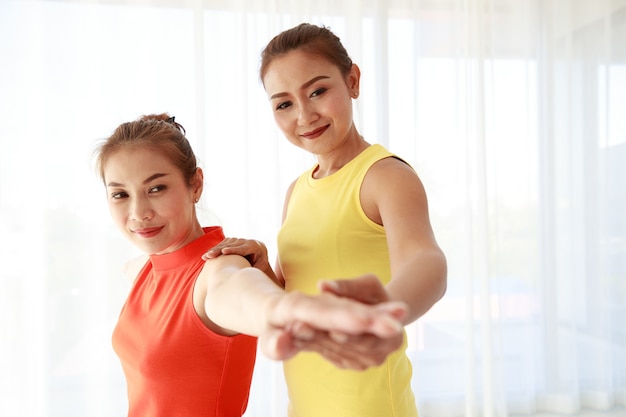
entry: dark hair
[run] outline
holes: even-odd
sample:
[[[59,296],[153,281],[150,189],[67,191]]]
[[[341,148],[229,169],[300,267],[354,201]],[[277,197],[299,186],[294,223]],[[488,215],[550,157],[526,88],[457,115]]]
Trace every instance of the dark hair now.
[[[261,62],[259,72],[261,83],[270,65],[274,59],[294,50],[302,50],[309,53],[321,56],[338,67],[342,75],[346,76],[350,73],[352,66],[352,61],[343,45],[338,37],[326,27],[307,23],[302,23],[292,28],[284,31],[274,37],[267,45],[261,53]]]
[[[147,147],[158,150],[171,159],[172,163],[180,169],[187,183],[191,185],[197,168],[197,161],[194,153],[185,135],[186,131],[183,126],[174,121],[174,117],[164,114],[157,114],[145,115],[134,121],[123,123],[116,128],[110,137],[103,141],[95,150],[95,158],[96,170],[104,182],[104,167],[109,157],[117,151],[124,148]]]

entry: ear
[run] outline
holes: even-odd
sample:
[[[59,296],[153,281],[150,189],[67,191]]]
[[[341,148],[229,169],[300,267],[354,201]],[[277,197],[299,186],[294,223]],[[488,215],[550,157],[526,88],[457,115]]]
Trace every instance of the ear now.
[[[198,202],[202,194],[203,188],[203,172],[201,168],[197,167],[191,186],[193,195],[194,202]]]
[[[350,94],[352,98],[358,98],[360,91],[360,70],[357,64],[353,64],[347,78],[347,83]]]

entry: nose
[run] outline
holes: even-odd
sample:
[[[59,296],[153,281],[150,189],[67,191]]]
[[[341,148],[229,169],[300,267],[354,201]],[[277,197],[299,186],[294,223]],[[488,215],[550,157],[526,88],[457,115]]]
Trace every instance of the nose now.
[[[305,102],[300,102],[298,106],[298,124],[301,126],[306,126],[310,124],[316,120],[318,116],[313,105]]]
[[[149,203],[146,199],[140,198],[135,198],[131,204],[130,211],[130,216],[133,220],[140,221],[145,221],[149,220],[153,217],[154,213]]]

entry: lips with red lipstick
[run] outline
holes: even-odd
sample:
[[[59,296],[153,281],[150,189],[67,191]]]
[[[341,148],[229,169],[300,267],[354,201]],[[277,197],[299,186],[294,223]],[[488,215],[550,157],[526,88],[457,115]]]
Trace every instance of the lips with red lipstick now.
[[[325,125],[312,131],[307,132],[302,134],[301,136],[307,139],[314,139],[320,136],[328,129],[329,125]]]
[[[155,236],[164,228],[162,227],[149,227],[151,228],[147,228],[133,229],[132,232],[136,235],[141,238],[150,238]]]

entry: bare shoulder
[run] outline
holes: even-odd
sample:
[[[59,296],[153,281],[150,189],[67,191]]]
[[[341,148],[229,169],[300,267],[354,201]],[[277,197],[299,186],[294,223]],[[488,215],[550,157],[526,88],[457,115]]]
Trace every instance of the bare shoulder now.
[[[249,261],[242,256],[235,254],[224,254],[218,257],[206,260],[196,281],[196,287],[195,291],[201,298],[205,299],[207,291],[220,286],[225,279],[237,271],[246,267],[250,267]]]
[[[204,279],[213,280],[220,274],[227,273],[231,273],[245,267],[250,267],[250,262],[243,256],[236,254],[223,254],[221,256],[207,260],[204,265],[201,274]]]
[[[389,176],[401,178],[405,177],[410,180],[419,180],[417,173],[409,163],[398,157],[392,156],[381,159],[374,163],[369,170],[367,176],[377,178],[383,177],[384,178],[389,178]]]
[[[371,166],[364,179],[361,189],[361,204],[365,213],[370,219],[378,224],[389,223],[389,216],[399,216],[403,212],[414,212],[424,210],[426,203],[426,194],[422,183],[415,170],[408,164],[402,160],[395,157],[388,157],[378,161]]]
[[[370,193],[371,198],[381,198],[386,199],[394,195],[401,198],[410,195],[414,197],[424,198],[425,194],[424,187],[422,182],[414,168],[406,162],[396,157],[388,157],[378,161],[371,166],[364,179],[363,188],[363,193]]]

